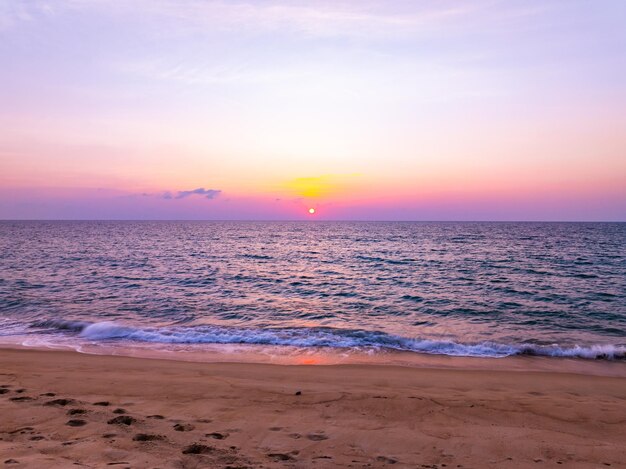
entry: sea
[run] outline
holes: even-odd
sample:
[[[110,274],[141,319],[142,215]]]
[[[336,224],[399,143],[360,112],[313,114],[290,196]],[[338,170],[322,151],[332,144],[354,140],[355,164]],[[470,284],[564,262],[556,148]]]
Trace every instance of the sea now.
[[[294,357],[375,357],[382,362],[398,353],[500,359],[513,356],[618,361],[626,361],[626,223],[390,222],[82,221],[0,221],[0,342],[32,347],[67,348],[85,352],[119,354],[158,351],[177,357],[206,352],[232,357],[240,353],[268,361],[288,360]]]

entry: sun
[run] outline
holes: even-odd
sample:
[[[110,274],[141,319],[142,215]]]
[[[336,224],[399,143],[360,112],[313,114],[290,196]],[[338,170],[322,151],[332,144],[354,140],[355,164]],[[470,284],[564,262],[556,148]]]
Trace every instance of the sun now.
[[[315,214],[316,210],[313,208],[309,208],[308,211],[308,213],[312,215]]]

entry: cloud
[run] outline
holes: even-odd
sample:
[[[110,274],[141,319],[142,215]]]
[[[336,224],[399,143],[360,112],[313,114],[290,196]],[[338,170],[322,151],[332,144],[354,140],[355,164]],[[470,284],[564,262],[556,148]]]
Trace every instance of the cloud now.
[[[191,190],[184,190],[172,192],[168,190],[161,192],[153,193],[145,192],[137,194],[131,194],[130,197],[135,197],[139,196],[144,197],[155,197],[167,200],[183,199],[188,197],[197,195],[202,196],[210,200],[215,198],[222,193],[223,190],[198,188]]]
[[[205,197],[208,199],[213,199],[219,195],[223,191],[219,190],[212,189],[196,188],[198,189],[183,191],[178,191],[177,195],[173,198],[177,199],[181,199],[186,198],[190,196],[196,195],[200,195]],[[167,191],[164,195],[164,198],[172,198],[171,194]]]
[[[134,17],[139,14],[147,26],[154,22],[160,25],[167,19],[167,28],[158,28],[158,35],[203,34],[208,35],[216,31],[240,33],[288,33],[310,38],[349,37],[393,37],[405,34],[417,34],[445,27],[447,32],[451,23],[457,26],[480,28],[486,24],[540,14],[545,7],[540,1],[528,5],[498,0],[426,0],[419,2],[392,2],[381,0],[362,2],[336,2],[320,1],[316,2],[273,0],[254,2],[246,0],[137,0],[130,2],[112,2],[108,0],[66,0],[57,4],[44,0],[33,0],[27,3],[28,7],[13,7],[22,3],[9,0],[0,0],[0,9],[14,21],[43,12],[49,15],[58,11],[87,11],[101,16]]]
[[[367,37],[373,34],[385,35],[410,32],[428,27],[433,21],[444,21],[471,13],[483,6],[483,2],[492,0],[477,0],[461,7],[451,0],[442,5],[438,2],[429,2],[416,8],[389,5],[383,1],[362,3],[328,2],[295,2],[280,0],[271,0],[266,2],[187,0],[139,0],[132,2],[111,2],[107,0],[68,0],[63,4],[66,9],[86,10],[103,14],[125,16],[140,12],[148,20],[166,18],[175,33],[180,33],[181,29],[188,33],[193,27],[193,33],[218,30],[239,32],[243,30],[254,33],[283,32],[312,37],[356,36]],[[38,4],[46,4],[40,0],[36,0]]]
[[[18,29],[21,24],[34,21],[36,12],[39,12],[43,11],[43,6],[39,5],[34,5],[33,7],[21,2],[12,2],[8,0],[0,0],[0,32],[4,32],[15,29]]]

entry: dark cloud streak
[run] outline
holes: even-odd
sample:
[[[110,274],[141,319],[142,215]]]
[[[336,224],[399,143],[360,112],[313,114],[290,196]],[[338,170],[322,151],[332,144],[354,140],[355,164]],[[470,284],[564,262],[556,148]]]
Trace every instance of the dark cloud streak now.
[[[208,199],[213,199],[219,195],[223,191],[219,190],[211,189],[197,188],[197,189],[185,191],[179,191],[175,197],[175,199],[182,199],[191,196],[196,195],[200,195],[205,197]],[[169,195],[171,199],[171,194],[169,194]]]

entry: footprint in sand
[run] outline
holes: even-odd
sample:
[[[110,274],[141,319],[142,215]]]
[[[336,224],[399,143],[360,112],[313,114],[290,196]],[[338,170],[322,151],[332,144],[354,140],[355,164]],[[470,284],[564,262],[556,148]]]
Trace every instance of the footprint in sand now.
[[[15,434],[20,433],[18,434],[32,433],[34,432],[34,428],[29,426],[25,427],[21,427],[15,430],[8,432],[10,434]]]
[[[125,414],[128,412],[125,409],[121,408],[117,408],[112,412],[115,414]]]
[[[175,431],[184,432],[191,431],[195,429],[196,428],[192,425],[190,424],[182,424],[178,423],[173,426],[173,427]]]
[[[207,437],[209,437],[215,439],[221,440],[227,438],[229,435],[226,433],[212,432],[214,433],[209,433],[204,435]]]
[[[287,461],[294,460],[294,459],[291,455],[283,453],[271,453],[267,455],[268,457],[269,458],[277,462],[280,461]]]
[[[117,424],[126,425],[128,426],[136,422],[136,419],[132,417],[125,415],[121,415],[112,419],[108,420],[107,424]]]
[[[10,398],[10,400],[15,402],[32,401],[33,399],[34,398],[27,396],[20,396],[18,397],[14,397]]]
[[[314,441],[318,441],[327,440],[329,437],[323,434],[319,433],[315,433],[313,434],[309,434],[306,436],[309,440]]]
[[[94,406],[108,406],[111,404],[107,401],[101,401],[93,403]]]
[[[9,389],[4,388],[0,388],[0,394],[5,394],[9,392]]]
[[[147,418],[152,419],[157,419],[161,420],[165,419],[165,417],[161,415],[155,414],[156,415],[151,415],[147,416]]]
[[[136,434],[133,438],[134,441],[154,441],[163,440],[166,438],[162,435],[154,434],[149,434],[139,433],[141,434]]]
[[[70,404],[74,404],[76,401],[72,399],[61,398],[59,399],[55,399],[44,403],[44,405],[49,406],[65,406]]]
[[[40,394],[40,396],[51,397],[52,397],[56,396],[56,394],[51,392],[46,392],[48,393],[44,393]]]
[[[84,409],[77,408],[73,409],[69,409],[67,413],[69,415],[81,415],[86,413],[88,412]]]
[[[398,461],[395,459],[384,456],[379,456],[375,459],[379,462],[382,462],[388,464],[396,464]]]
[[[77,427],[86,425],[88,423],[84,420],[80,419],[70,419],[66,424],[66,425],[74,427]]]
[[[215,450],[214,449],[213,447],[197,443],[188,446],[184,449],[182,451],[183,454],[206,454],[211,453]]]

